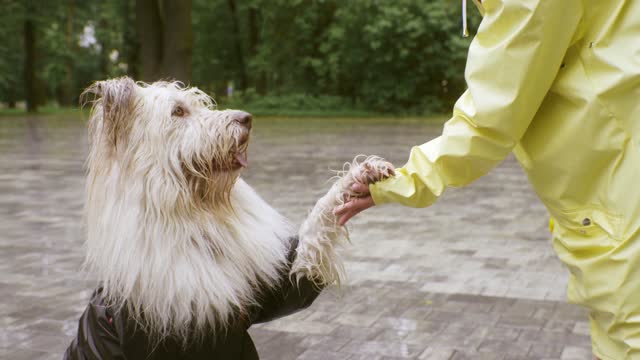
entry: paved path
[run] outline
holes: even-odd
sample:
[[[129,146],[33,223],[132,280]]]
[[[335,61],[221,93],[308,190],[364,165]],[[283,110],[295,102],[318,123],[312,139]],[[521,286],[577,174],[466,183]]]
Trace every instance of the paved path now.
[[[533,194],[515,160],[510,158],[492,173],[467,188],[449,190],[438,204],[428,209],[411,209],[390,205],[374,209],[354,220],[351,229],[353,245],[345,250],[349,280],[343,288],[327,290],[311,308],[288,318],[254,327],[252,333],[263,360],[312,359],[330,360],[429,359],[590,359],[587,314],[564,300],[567,273],[551,251],[545,210]],[[83,125],[78,119],[0,119],[0,325],[0,359],[58,359],[76,330],[76,321],[85,305],[94,282],[81,272],[83,163],[87,148]],[[245,178],[273,205],[299,224],[312,204],[326,189],[330,171],[359,153],[382,155],[401,166],[410,148],[435,136],[440,128],[413,121],[314,120],[258,121],[250,151],[250,167]]]

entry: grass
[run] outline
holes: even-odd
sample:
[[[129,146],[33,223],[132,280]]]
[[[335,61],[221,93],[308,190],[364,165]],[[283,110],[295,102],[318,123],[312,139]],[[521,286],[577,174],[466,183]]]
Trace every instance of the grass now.
[[[19,108],[15,108],[11,109],[7,108],[0,108],[0,116],[5,117],[14,117],[37,116],[62,115],[80,115],[80,109],[76,107],[70,107],[48,106],[43,106],[39,108],[38,107],[38,111],[34,113],[28,113],[25,109]]]
[[[294,123],[304,122],[306,126],[322,128],[324,127],[359,126],[386,125],[393,123],[399,125],[409,125],[413,124],[432,125],[440,125],[450,118],[443,115],[437,115],[420,117],[414,116],[397,116],[399,117],[379,115],[372,116],[300,116],[296,115],[266,116],[260,116],[256,115],[256,125],[265,124],[271,128],[286,127]]]
[[[274,117],[278,116],[291,117],[341,117],[345,118],[348,117],[353,118],[380,117],[385,116],[378,113],[364,111],[362,110],[343,109],[329,110],[320,110],[280,109],[277,110],[273,109],[266,109],[256,108],[249,105],[245,107],[239,107],[243,110],[260,117]]]

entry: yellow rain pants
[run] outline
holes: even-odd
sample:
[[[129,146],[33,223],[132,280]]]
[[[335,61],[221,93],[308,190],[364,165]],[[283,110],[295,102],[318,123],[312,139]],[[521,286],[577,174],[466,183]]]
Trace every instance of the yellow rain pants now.
[[[469,89],[457,100],[452,117],[446,124],[440,137],[412,149],[408,163],[397,171],[397,176],[369,186],[375,204],[395,202],[414,207],[423,207],[432,204],[448,186],[464,186],[488,172],[510,153],[514,153],[554,220],[554,248],[571,273],[568,294],[569,301],[585,306],[590,310],[593,351],[599,358],[609,360],[640,359],[640,191],[640,0],[482,0],[484,18],[470,47],[465,75]]]

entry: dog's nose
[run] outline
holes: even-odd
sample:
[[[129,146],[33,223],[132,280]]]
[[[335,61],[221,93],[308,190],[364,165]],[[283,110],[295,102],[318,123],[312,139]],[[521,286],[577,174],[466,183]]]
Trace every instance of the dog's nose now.
[[[248,113],[244,112],[236,112],[238,113],[234,114],[233,119],[234,121],[249,129],[251,129],[252,123],[252,115]]]

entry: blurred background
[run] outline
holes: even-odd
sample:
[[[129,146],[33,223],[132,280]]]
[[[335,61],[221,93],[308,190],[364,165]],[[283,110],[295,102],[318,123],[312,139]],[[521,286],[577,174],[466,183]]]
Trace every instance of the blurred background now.
[[[372,114],[424,115],[446,111],[464,88],[464,64],[469,40],[461,37],[461,9],[459,1],[371,0],[95,0],[84,1],[64,0],[1,0],[0,44],[0,99],[3,109],[25,109],[32,112],[60,107],[76,106],[80,92],[93,81],[123,75],[148,82],[164,79],[176,79],[198,87],[215,97],[221,106],[243,107],[259,113]],[[475,28],[479,21],[477,10],[469,9],[470,28]]]

